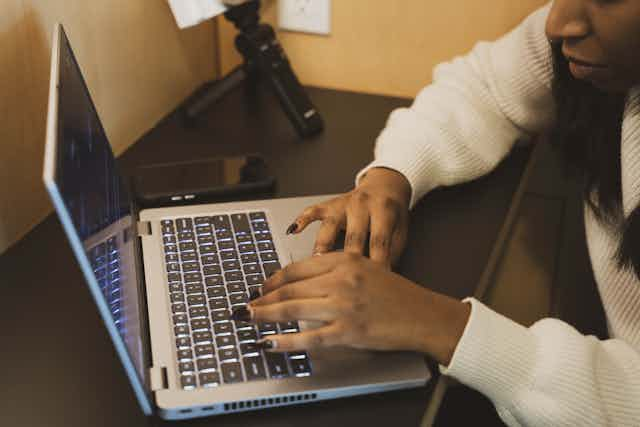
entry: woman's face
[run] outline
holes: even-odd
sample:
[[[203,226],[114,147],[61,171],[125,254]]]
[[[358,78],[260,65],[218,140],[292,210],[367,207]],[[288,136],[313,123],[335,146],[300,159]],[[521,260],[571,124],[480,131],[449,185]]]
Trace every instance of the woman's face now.
[[[555,0],[546,24],[546,35],[552,42],[561,44],[563,53],[569,61],[569,67],[573,76],[579,79],[588,81],[600,89],[611,92],[623,92],[640,83],[640,0]]]

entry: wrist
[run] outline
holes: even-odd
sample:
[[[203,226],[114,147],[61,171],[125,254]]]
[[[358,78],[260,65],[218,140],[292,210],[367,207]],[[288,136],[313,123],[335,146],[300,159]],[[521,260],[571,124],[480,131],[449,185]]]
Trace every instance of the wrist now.
[[[383,189],[387,191],[391,190],[397,200],[403,202],[408,207],[411,199],[412,191],[411,185],[406,177],[401,173],[393,169],[382,167],[374,167],[366,172],[360,179],[357,187],[372,186]]]

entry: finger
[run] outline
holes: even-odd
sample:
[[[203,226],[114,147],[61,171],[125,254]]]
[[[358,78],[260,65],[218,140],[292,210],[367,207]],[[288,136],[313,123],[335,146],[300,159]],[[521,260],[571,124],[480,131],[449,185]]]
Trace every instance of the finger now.
[[[341,261],[344,258],[344,254],[339,252],[333,252],[321,256],[311,257],[295,263],[290,264],[279,270],[267,279],[263,284],[263,290],[265,293],[270,292],[288,283],[294,282],[311,278],[325,274],[333,270]]]
[[[345,243],[344,251],[348,253],[353,253],[362,254],[368,233],[369,223],[369,214],[367,204],[368,196],[364,193],[355,193],[347,207],[347,221]]]
[[[265,305],[258,305],[250,304],[249,307],[252,321],[261,322],[283,322],[296,320],[329,321],[335,320],[338,314],[334,304],[332,304],[325,298],[310,298],[304,299],[292,300]]]
[[[340,328],[334,324],[332,324],[315,329],[306,330],[298,333],[271,335],[257,342],[263,348],[269,351],[275,351],[279,352],[288,351],[302,351],[334,346],[340,344]]]
[[[256,306],[272,304],[289,300],[312,298],[323,298],[328,296],[328,293],[325,289],[326,275],[322,275],[317,277],[301,281],[290,283],[271,291],[265,291],[262,296],[251,301],[251,306]]]
[[[391,244],[390,252],[391,264],[394,265],[396,264],[405,248],[407,240],[408,230],[407,221],[409,220],[405,217],[402,217],[396,225],[395,230],[392,237]]]
[[[313,255],[322,254],[331,251],[334,247],[337,235],[338,235],[341,225],[337,218],[333,216],[327,216],[323,221],[317,235],[313,251]]]
[[[386,207],[371,216],[371,234],[369,251],[370,257],[373,261],[389,266],[391,262],[390,256],[391,252],[392,239],[394,234],[397,218],[397,213],[392,208]]]
[[[323,218],[325,208],[323,203],[317,205],[313,205],[306,208],[303,211],[286,230],[286,234],[297,234],[301,232],[310,224]]]

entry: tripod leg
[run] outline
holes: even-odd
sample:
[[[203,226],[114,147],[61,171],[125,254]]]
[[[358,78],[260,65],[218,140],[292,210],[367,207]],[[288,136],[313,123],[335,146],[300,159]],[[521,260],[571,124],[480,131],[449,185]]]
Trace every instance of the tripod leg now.
[[[185,119],[191,122],[195,121],[201,114],[224,97],[228,93],[244,82],[247,77],[247,72],[244,66],[238,66],[229,74],[223,78],[216,81],[203,93],[198,95],[195,99],[190,101],[184,108]]]

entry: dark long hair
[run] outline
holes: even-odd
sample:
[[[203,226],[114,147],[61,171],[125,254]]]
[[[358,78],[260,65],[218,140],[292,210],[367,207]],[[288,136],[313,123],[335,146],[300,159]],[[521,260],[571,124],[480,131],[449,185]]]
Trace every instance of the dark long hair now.
[[[621,143],[622,123],[626,100],[626,94],[605,92],[586,82],[574,78],[570,73],[568,62],[562,53],[560,44],[552,45],[554,76],[552,87],[556,108],[556,121],[551,133],[551,142],[561,150],[569,171],[578,175],[583,184],[583,196],[588,207],[600,222],[616,229],[620,234],[621,242],[617,252],[617,262],[621,268],[633,269],[636,275],[640,278],[640,206],[636,207],[628,218],[624,218],[622,203],[621,162]]]

